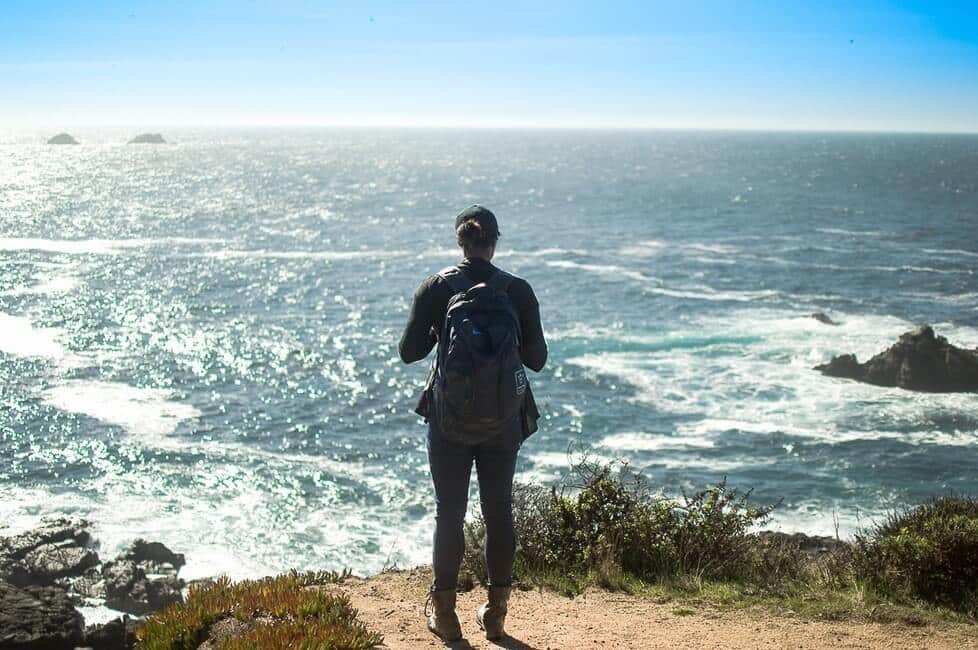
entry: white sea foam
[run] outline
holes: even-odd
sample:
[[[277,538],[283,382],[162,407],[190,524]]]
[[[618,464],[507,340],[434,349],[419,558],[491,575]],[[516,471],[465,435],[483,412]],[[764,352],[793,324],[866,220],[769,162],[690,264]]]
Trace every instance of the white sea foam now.
[[[105,607],[104,605],[76,605],[76,609],[82,614],[86,626],[95,625],[101,625],[122,617],[126,615],[124,612]]]
[[[552,260],[545,263],[548,266],[556,268],[580,270],[607,277],[624,277],[645,284],[661,284],[662,281],[658,278],[646,275],[640,272],[615,265],[581,263],[568,260]]]
[[[851,351],[863,360],[891,345],[898,335],[912,328],[912,324],[893,317],[837,315],[844,323],[836,327],[824,325],[806,316],[774,311],[752,310],[688,324],[693,329],[702,331],[705,339],[718,331],[729,337],[745,337],[735,352],[718,349],[705,356],[701,347],[685,345],[679,339],[676,346],[654,345],[645,350],[581,355],[566,361],[596,375],[616,378],[631,391],[630,401],[646,405],[658,412],[691,416],[675,430],[676,438],[711,439],[734,431],[754,435],[778,432],[835,444],[858,440],[893,439],[912,444],[967,446],[978,442],[975,431],[945,429],[928,425],[934,412],[946,417],[978,418],[978,405],[970,394],[924,394],[825,377],[811,368],[837,354]],[[970,346],[978,341],[978,328],[945,325],[938,328],[960,345]]]
[[[978,257],[978,252],[960,249],[923,249],[923,252],[930,254],[945,255],[954,255],[970,257]]]
[[[667,242],[659,240],[642,240],[625,246],[620,249],[619,254],[634,257],[652,257],[658,255],[670,245]]]
[[[686,253],[711,253],[719,255],[733,255],[741,251],[738,247],[727,244],[723,244],[712,242],[694,242],[690,243],[670,242],[659,240],[644,240],[623,246],[619,250],[619,254],[631,257],[645,258],[656,256],[664,252],[675,251]]]
[[[834,536],[837,531],[840,538],[845,539],[856,533],[864,532],[876,522],[881,522],[888,513],[888,507],[906,505],[902,503],[881,504],[871,509],[853,508],[852,502],[840,500],[829,506],[824,503],[808,502],[796,504],[791,509],[784,507],[778,508],[772,513],[771,520],[764,525],[764,529],[793,533],[799,532],[812,535]]]
[[[204,257],[220,259],[304,259],[330,261],[338,261],[364,259],[377,259],[409,256],[408,251],[396,250],[385,251],[377,250],[345,251],[322,250],[318,251],[304,251],[244,250],[222,249],[224,250],[210,250],[193,254],[192,257]]]
[[[665,457],[655,456],[642,463],[646,467],[659,467],[669,470],[701,469],[719,473],[736,471],[746,468],[772,465],[775,460],[752,457],[746,457],[732,458],[728,456],[723,458],[708,458],[687,454],[677,456]]]
[[[66,293],[75,289],[80,283],[79,278],[73,275],[64,274],[51,276],[34,285],[12,289],[4,292],[0,292],[0,295],[11,296],[52,294],[59,293]]]
[[[55,328],[45,328],[35,327],[28,318],[0,313],[0,351],[15,356],[47,358],[53,360],[63,359],[66,355],[66,350],[58,339],[62,332]]]
[[[646,292],[678,298],[709,301],[740,302],[750,302],[780,295],[778,291],[770,290],[746,291],[718,291],[708,286],[699,286],[689,289],[673,289],[662,287],[649,287],[645,289]]]
[[[725,255],[732,255],[738,253],[740,249],[738,247],[730,245],[713,243],[691,243],[684,247],[690,250]]]
[[[715,444],[714,439],[708,436],[659,434],[653,434],[637,432],[623,432],[604,437],[596,445],[618,451],[653,451],[713,448]]]
[[[44,515],[74,515],[88,518],[105,558],[118,554],[131,542],[135,532],[187,554],[188,563],[180,575],[188,579],[225,574],[239,580],[297,568],[339,568],[351,566],[368,573],[380,571],[386,557],[402,566],[414,566],[430,557],[429,534],[434,514],[405,519],[404,509],[421,505],[420,496],[404,481],[384,471],[354,463],[326,467],[314,457],[306,457],[296,466],[297,455],[251,453],[241,445],[233,453],[198,460],[188,477],[187,466],[167,464],[137,467],[105,463],[83,493],[0,486],[0,534],[11,534],[35,526]],[[360,500],[348,501],[331,476],[361,484],[386,504],[384,508],[364,508]],[[363,548],[380,540],[391,540],[381,553],[364,554]],[[299,480],[315,481],[320,487],[314,498]],[[392,539],[390,530],[400,531]],[[209,498],[200,498],[203,489]]]
[[[664,281],[659,278],[617,265],[583,263],[567,260],[553,260],[545,262],[548,267],[583,271],[607,278],[624,278],[635,281],[643,285],[644,292],[678,298],[709,301],[748,302],[778,296],[779,292],[771,290],[747,291],[719,291],[704,285],[674,288],[662,286]]]
[[[201,413],[191,405],[172,400],[172,390],[134,387],[126,384],[100,381],[72,380],[46,390],[43,395],[45,403],[66,411],[83,414],[105,422],[121,427],[131,434],[139,436],[153,436],[160,439],[172,434],[182,421],[198,417]]]
[[[547,248],[523,250],[502,249],[496,251],[493,258],[515,258],[520,259],[536,257],[556,257],[570,255],[587,255],[588,251],[581,249],[547,247]],[[460,260],[463,256],[458,248],[447,248],[430,249],[416,255],[418,259],[430,258],[434,257]]]
[[[886,234],[880,231],[860,230],[852,230],[837,228],[817,228],[816,231],[827,234],[832,234],[845,236],[866,237],[882,237]]]
[[[129,249],[171,245],[206,245],[223,242],[219,239],[170,237],[166,238],[99,239],[60,240],[36,238],[0,238],[0,251],[8,252],[33,251],[77,255],[105,255],[120,254]]]

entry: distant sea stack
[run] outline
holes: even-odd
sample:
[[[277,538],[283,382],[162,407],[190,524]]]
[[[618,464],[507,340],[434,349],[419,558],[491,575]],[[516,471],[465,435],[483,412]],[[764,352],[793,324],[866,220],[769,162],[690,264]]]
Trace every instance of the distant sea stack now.
[[[895,386],[914,391],[941,392],[978,392],[978,349],[973,351],[956,347],[948,342],[946,338],[936,335],[930,326],[924,325],[916,330],[902,334],[897,343],[863,363],[859,363],[856,357],[850,354],[835,357],[830,362],[814,367],[824,374],[882,386]]]
[[[160,133],[144,133],[136,136],[129,141],[128,144],[165,144],[166,142]]]
[[[53,145],[75,145],[80,144],[70,134],[66,133],[60,133],[48,139],[47,143]]]

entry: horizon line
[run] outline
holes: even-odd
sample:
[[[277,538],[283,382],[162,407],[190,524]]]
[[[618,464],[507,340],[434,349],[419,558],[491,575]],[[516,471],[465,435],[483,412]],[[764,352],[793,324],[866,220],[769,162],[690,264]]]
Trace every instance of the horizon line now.
[[[952,135],[978,135],[978,130],[910,127],[869,127],[789,126],[701,125],[626,124],[618,125],[595,123],[563,124],[549,124],[530,122],[482,122],[460,123],[416,122],[349,122],[345,121],[307,122],[265,122],[261,121],[229,123],[199,122],[161,122],[148,121],[128,123],[83,123],[67,124],[57,127],[48,123],[31,125],[9,125],[0,132],[15,133],[50,131],[61,132],[71,129],[87,130],[98,129],[149,131],[167,128],[179,130],[190,129],[203,129],[228,131],[254,129],[279,129],[284,130],[313,129],[336,130],[420,130],[473,131],[595,131],[618,132],[688,132],[802,134]]]

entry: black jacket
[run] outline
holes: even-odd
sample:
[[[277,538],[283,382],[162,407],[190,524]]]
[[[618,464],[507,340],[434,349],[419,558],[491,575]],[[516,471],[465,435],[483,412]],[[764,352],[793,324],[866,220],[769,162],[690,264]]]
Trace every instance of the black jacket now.
[[[403,362],[411,363],[425,358],[437,343],[437,336],[445,317],[448,302],[455,292],[446,281],[436,274],[425,279],[415,293],[410,314],[399,344],[399,353]],[[525,366],[537,372],[544,367],[548,352],[540,318],[538,302],[530,285],[523,279],[515,277],[508,286],[508,295],[519,315],[522,338],[520,349],[520,355]],[[457,266],[474,283],[486,282],[498,269],[488,261],[478,258],[467,258]],[[528,390],[523,434],[524,438],[536,430],[536,421],[539,416],[532,395]],[[422,395],[417,412],[426,416],[425,407],[426,395]]]

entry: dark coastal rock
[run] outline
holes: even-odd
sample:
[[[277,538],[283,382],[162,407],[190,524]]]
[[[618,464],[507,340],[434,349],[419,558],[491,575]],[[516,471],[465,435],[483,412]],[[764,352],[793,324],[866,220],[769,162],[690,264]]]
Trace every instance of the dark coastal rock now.
[[[183,602],[182,590],[185,585],[184,581],[174,575],[166,575],[152,579],[147,578],[145,570],[132,560],[120,559],[115,561],[105,563],[102,567],[102,575],[104,580],[105,600],[107,606],[131,614],[142,615],[157,611],[173,603]]]
[[[85,630],[85,643],[93,650],[129,650],[135,646],[136,639],[135,634],[138,623],[127,615],[113,620],[102,625],[90,626]]]
[[[184,581],[177,576],[185,561],[184,555],[172,551],[162,544],[138,539],[114,561],[101,564],[84,520],[63,518],[44,521],[36,528],[17,535],[0,538],[0,650],[15,649],[59,650],[87,646],[95,650],[117,650],[133,648],[136,623],[127,617],[99,626],[91,626],[85,632],[83,618],[74,607],[92,599],[103,600],[108,607],[140,616],[152,613],[183,600]]]
[[[53,587],[18,587],[0,581],[0,648],[7,650],[55,650],[70,649],[81,644],[83,639],[83,618],[63,591]]]
[[[859,363],[855,356],[850,354],[836,357],[829,362],[813,368],[829,376],[847,378],[880,386],[899,387],[910,390],[932,392],[978,392],[978,350],[967,350],[951,345],[946,338],[937,336],[930,326],[925,325],[915,330],[901,335],[897,343],[864,363]]]
[[[93,567],[88,569],[78,577],[64,578],[55,581],[56,585],[68,591],[70,595],[80,601],[86,598],[91,598],[105,600],[105,581],[102,575],[100,567]]]
[[[99,559],[97,553],[88,548],[63,542],[54,544],[44,544],[30,551],[25,557],[23,561],[37,584],[49,584],[60,578],[82,575],[86,569],[99,565]]]
[[[805,553],[815,556],[842,550],[848,546],[847,542],[834,537],[809,535],[802,533],[787,533],[775,531],[761,531],[756,535],[763,541],[770,543],[779,543],[793,546]]]
[[[91,542],[91,537],[85,528],[89,525],[84,520],[63,518],[45,521],[39,527],[14,536],[0,538],[0,579],[18,586],[37,585],[48,585],[60,578],[81,575],[87,568],[98,564],[98,555],[86,546]]]
[[[70,540],[76,545],[83,546],[91,541],[90,535],[87,531],[88,522],[82,519],[57,518],[43,521],[40,526],[33,529],[14,536],[0,538],[0,558],[8,558],[12,560],[22,559],[31,551],[42,545],[62,542]]]
[[[816,320],[821,323],[828,325],[837,326],[841,324],[833,319],[823,312],[817,312],[810,315],[810,317]]]
[[[142,539],[137,539],[131,544],[130,549],[120,558],[136,562],[147,574],[175,574],[185,565],[185,558],[183,554],[175,553],[160,542],[148,542]]]
[[[129,141],[128,144],[165,144],[165,141],[160,133],[144,133],[136,136]]]
[[[48,139],[47,143],[53,145],[75,145],[79,144],[70,134],[66,133],[60,133]]]

